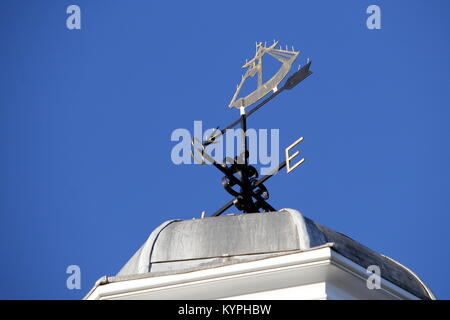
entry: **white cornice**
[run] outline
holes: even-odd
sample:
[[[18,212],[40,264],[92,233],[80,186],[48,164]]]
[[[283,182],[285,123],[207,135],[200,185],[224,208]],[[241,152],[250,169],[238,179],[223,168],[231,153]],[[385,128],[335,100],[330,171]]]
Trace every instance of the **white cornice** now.
[[[160,276],[150,276],[137,279],[120,281],[103,284],[97,284],[84,299],[227,299],[231,298],[254,299],[418,299],[415,296],[382,278],[381,289],[369,290],[366,285],[367,274],[365,269],[332,250],[331,246],[327,245],[305,251],[253,261],[195,271],[191,272]]]

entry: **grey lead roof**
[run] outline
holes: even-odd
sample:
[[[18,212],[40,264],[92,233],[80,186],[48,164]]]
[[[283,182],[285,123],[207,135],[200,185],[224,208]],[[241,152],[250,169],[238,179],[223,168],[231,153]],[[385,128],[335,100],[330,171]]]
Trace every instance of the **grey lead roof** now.
[[[411,271],[390,259],[368,248],[348,237],[325,227],[305,217],[295,210],[291,209],[284,209],[277,212],[265,213],[230,215],[189,220],[173,220],[167,221],[154,230],[144,244],[123,267],[115,277],[109,277],[107,281],[118,281],[136,277],[140,275],[156,275],[181,272],[259,259],[288,253],[292,251],[306,250],[316,247],[332,244],[332,249],[359,265],[365,268],[371,265],[378,265],[384,278],[422,299],[432,299],[432,295],[422,283]]]

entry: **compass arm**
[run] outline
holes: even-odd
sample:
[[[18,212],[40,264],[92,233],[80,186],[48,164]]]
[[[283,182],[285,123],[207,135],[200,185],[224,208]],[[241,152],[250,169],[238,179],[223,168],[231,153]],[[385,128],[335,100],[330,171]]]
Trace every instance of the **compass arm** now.
[[[236,197],[228,202],[221,208],[211,215],[211,217],[215,217],[220,215],[222,214],[231,207],[238,202],[238,199]],[[275,209],[269,204],[265,201],[263,200],[265,208],[270,211],[273,212],[278,211]]]
[[[221,215],[223,213],[231,207],[237,202],[237,199],[235,198],[231,200],[221,208],[215,212],[215,213],[211,215],[211,217],[215,217]]]
[[[255,187],[256,187],[261,184],[268,180],[270,178],[274,175],[280,170],[285,167],[287,163],[286,160],[281,163],[280,163],[278,167],[276,168],[271,172],[267,175],[263,176],[262,178],[255,182]]]

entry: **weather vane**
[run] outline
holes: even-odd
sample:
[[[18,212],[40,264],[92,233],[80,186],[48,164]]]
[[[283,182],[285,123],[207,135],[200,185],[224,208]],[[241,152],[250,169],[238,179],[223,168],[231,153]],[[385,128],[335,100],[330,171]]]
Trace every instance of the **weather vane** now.
[[[303,137],[298,139],[285,149],[286,159],[267,175],[259,177],[256,169],[248,163],[249,153],[247,142],[247,118],[286,89],[290,90],[307,77],[313,73],[309,70],[312,61],[308,62],[289,77],[281,88],[277,87],[289,72],[299,53],[298,51],[276,48],[279,42],[275,41],[269,46],[260,42],[256,44],[256,55],[241,67],[247,69],[229,105],[240,110],[240,118],[223,129],[217,128],[204,142],[192,138],[192,145],[195,151],[190,154],[196,160],[195,152],[201,156],[201,162],[205,164],[205,159],[212,164],[224,174],[221,181],[224,188],[233,198],[211,216],[218,216],[234,205],[239,210],[245,213],[255,213],[261,210],[265,212],[276,211],[267,201],[270,194],[264,184],[269,178],[286,166],[288,174],[303,162],[303,158],[292,166],[290,161],[299,154],[299,150],[289,156],[289,150],[302,141]],[[222,162],[218,162],[205,152],[207,146],[216,142],[217,139],[239,124],[241,125],[242,133],[242,152],[233,159],[225,158]],[[267,82],[263,83],[262,76],[263,70],[262,57],[267,54],[282,63],[279,69]],[[257,76],[257,88],[246,96],[237,98],[246,80]],[[255,104],[271,92],[271,94],[248,111],[245,108]]]

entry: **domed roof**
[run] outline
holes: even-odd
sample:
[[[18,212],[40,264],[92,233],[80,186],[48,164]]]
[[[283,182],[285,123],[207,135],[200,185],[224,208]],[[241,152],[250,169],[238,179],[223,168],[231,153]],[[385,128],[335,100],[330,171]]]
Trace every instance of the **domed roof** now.
[[[331,230],[305,217],[295,210],[291,209],[284,209],[277,212],[265,213],[230,215],[188,220],[171,220],[164,223],[154,230],[144,244],[118,273],[115,278],[120,279],[126,278],[132,275],[153,273],[158,274],[176,273],[256,260],[294,252],[309,250],[323,246],[328,246],[338,253],[362,267],[366,268],[371,265],[379,266],[383,278],[422,299],[430,299],[434,298],[431,293],[413,272],[391,259],[373,251],[343,234]]]

